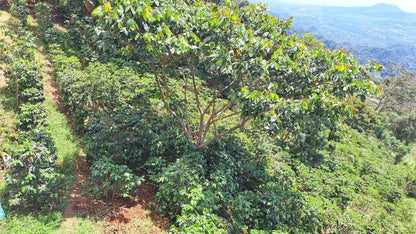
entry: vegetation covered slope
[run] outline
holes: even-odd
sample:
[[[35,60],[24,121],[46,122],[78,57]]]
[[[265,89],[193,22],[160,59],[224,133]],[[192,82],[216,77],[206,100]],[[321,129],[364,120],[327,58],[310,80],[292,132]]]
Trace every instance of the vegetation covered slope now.
[[[274,1],[262,0],[264,1],[254,0],[251,2],[260,2],[267,3],[270,8],[270,12],[279,17],[294,17],[293,31],[300,34],[311,33],[326,44],[328,48],[332,49],[341,48],[348,50],[358,59],[360,63],[366,63],[374,60],[386,67],[388,67],[392,64],[406,68],[415,74],[416,70],[415,64],[416,46],[416,14],[404,12],[396,6],[388,4],[380,4],[369,7],[340,7],[300,5]],[[390,75],[391,71],[382,72],[385,75]]]
[[[395,5],[382,3],[369,7],[342,7],[320,6],[294,4],[263,0],[264,1],[252,1],[267,3],[272,13],[287,17],[295,17],[294,22],[294,27],[300,27],[312,33],[318,32],[327,39],[341,43],[346,43],[355,44],[363,46],[371,46],[380,47],[397,44],[416,46],[416,13],[406,13]]]
[[[70,193],[74,178],[80,175],[75,174],[82,165],[76,165],[77,171],[74,170],[76,161],[81,161],[77,158],[81,153],[79,143],[70,128],[69,121],[62,112],[57,93],[50,73],[53,68],[48,66],[49,62],[41,52],[43,43],[33,35],[37,25],[30,17],[26,27],[22,27],[21,22],[4,11],[0,11],[2,30],[0,38],[4,43],[0,49],[1,73],[0,117],[1,121],[0,138],[1,167],[0,172],[0,201],[6,212],[6,219],[0,221],[0,233],[97,233],[117,230],[122,230],[141,233],[147,231],[160,233],[161,229],[156,227],[145,212],[148,207],[139,208],[131,217],[140,217],[140,220],[134,220],[120,228],[117,223],[105,219],[113,214],[115,204],[96,203],[87,193],[80,190],[76,194]],[[31,97],[29,92],[17,92],[13,82],[20,81],[22,85],[31,77],[24,74],[25,70],[17,66],[16,61],[24,62],[38,69],[35,75],[41,73],[42,81],[38,86],[43,92],[34,93],[41,97],[44,91],[44,100],[43,104],[47,114],[44,123],[43,131],[38,131],[33,136],[39,138],[27,140],[35,145],[43,137],[50,135],[56,147],[57,162],[53,163],[38,159],[39,151],[25,154],[15,153],[15,149],[24,145],[24,141],[19,140],[25,133],[15,127],[16,123],[14,116],[20,111],[16,106],[16,95],[22,103],[22,97]],[[11,174],[6,176],[6,172],[9,172],[16,160],[25,156],[29,159],[21,164],[30,170],[32,177],[15,177],[10,181]],[[65,178],[59,178],[59,184],[48,183],[40,184],[45,180],[34,173],[38,168],[42,173],[45,169],[54,167]],[[34,207],[36,197],[32,198],[28,196],[34,189],[37,194],[43,193],[42,205]],[[78,203],[73,204],[74,210],[68,213],[66,209],[74,195]],[[20,193],[20,204],[13,203],[13,195]],[[27,190],[24,186],[27,181],[32,181],[32,190]],[[21,183],[21,187],[11,188],[11,183],[17,182]],[[27,54],[37,59],[30,61],[22,56]],[[94,216],[94,224],[86,215]],[[126,206],[126,204],[117,200],[119,206]],[[117,212],[125,211],[121,207],[117,207]],[[10,77],[9,71],[14,71],[14,77]],[[30,164],[43,163],[42,167]],[[45,189],[45,184],[54,190]],[[28,122],[35,118],[28,116]],[[89,176],[84,176],[84,180],[88,181]],[[106,214],[96,215],[102,212],[106,210]],[[53,195],[52,199],[48,199],[48,195]],[[130,202],[135,208],[136,202]],[[79,187],[88,186],[80,183]],[[53,196],[57,191],[58,197]],[[90,210],[93,205],[95,210]],[[4,18],[8,22],[3,22]],[[19,171],[24,173],[24,169]]]
[[[299,40],[286,34],[289,22],[266,15],[262,6],[244,6],[240,9],[227,0],[222,6],[198,1],[135,1],[137,5],[108,1],[93,12],[102,19],[88,17],[82,5],[70,12],[60,12],[66,3],[55,7],[62,17],[74,17],[67,24],[68,32],[57,31],[46,23],[40,25],[47,50],[53,65],[64,106],[85,146],[94,184],[92,191],[99,197],[135,197],[143,180],[156,186],[157,211],[172,220],[171,232],[188,233],[211,232],[227,233],[248,232],[256,233],[276,231],[309,233],[318,232],[387,232],[410,233],[415,230],[415,170],[414,155],[408,154],[411,141],[402,142],[395,137],[394,127],[386,126],[390,118],[381,118],[372,105],[363,102],[376,87],[366,80],[356,80],[367,76],[366,67],[360,67],[351,56],[342,51],[307,50]],[[213,34],[222,29],[236,38]],[[38,11],[48,12],[47,5]],[[204,135],[208,141],[199,141]],[[242,32],[248,35],[239,39]]]

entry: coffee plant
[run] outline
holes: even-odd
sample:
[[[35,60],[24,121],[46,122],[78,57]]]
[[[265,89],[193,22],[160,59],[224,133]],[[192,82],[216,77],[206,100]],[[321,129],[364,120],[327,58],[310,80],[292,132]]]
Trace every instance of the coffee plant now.
[[[45,97],[43,93],[42,75],[37,64],[32,61],[26,60],[26,56],[33,50],[32,43],[33,40],[26,41],[17,34],[16,39],[11,46],[16,48],[12,51],[20,51],[16,54],[17,58],[8,59],[8,68],[6,69],[5,76],[8,80],[8,87],[11,92],[16,95],[17,113],[17,123],[18,137],[14,144],[9,147],[7,154],[11,158],[6,165],[8,172],[6,176],[6,183],[9,194],[9,205],[23,209],[27,211],[47,209],[55,209],[61,201],[61,196],[60,192],[62,175],[59,172],[59,167],[56,163],[57,158],[55,146],[51,136],[44,127],[47,123],[47,114],[43,104]]]
[[[109,197],[113,198],[118,197],[126,197],[130,195],[136,194],[140,185],[143,180],[143,177],[139,177],[134,174],[132,170],[125,165],[118,165],[113,162],[111,158],[104,158],[94,161],[91,167],[92,178],[94,182],[94,186],[93,190],[96,196],[101,197]]]
[[[48,35],[49,29],[53,27],[52,21],[51,18],[51,12],[52,12],[50,7],[47,3],[41,2],[37,3],[36,2],[35,9],[38,26],[38,30],[40,34],[41,39],[46,40],[46,35]]]
[[[29,14],[29,10],[26,5],[26,0],[13,0],[12,2],[11,0],[10,12],[13,16],[17,17],[21,22],[23,27],[26,27],[27,23],[27,18]]]
[[[10,192],[10,197],[9,204],[12,206],[22,206],[26,208],[36,209],[40,209],[44,208],[49,209],[54,209],[60,201],[59,196],[59,184],[61,179],[56,167],[53,166],[56,160],[56,154],[52,153],[48,145],[32,141],[22,141],[15,147],[11,149],[10,156],[12,156],[12,161],[8,166],[10,170],[6,177],[6,182]]]

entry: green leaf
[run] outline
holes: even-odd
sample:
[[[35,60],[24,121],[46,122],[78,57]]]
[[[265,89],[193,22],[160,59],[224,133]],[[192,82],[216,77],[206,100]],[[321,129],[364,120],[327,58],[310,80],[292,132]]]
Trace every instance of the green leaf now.
[[[134,19],[129,19],[127,22],[127,26],[130,31],[134,31],[134,30],[138,29],[138,26]]]
[[[151,42],[151,35],[149,33],[145,33],[143,36],[143,39],[148,40],[146,41]]]
[[[166,17],[169,18],[172,16],[172,11],[169,7],[166,11]]]
[[[113,18],[115,19],[119,19],[118,8],[117,6],[114,11],[112,13]]]
[[[139,5],[136,9],[134,14],[136,18],[138,18],[142,16],[143,12],[143,8],[140,6]]]
[[[104,7],[100,6],[96,8],[92,11],[91,15],[93,15],[91,16],[102,18],[104,15],[103,8]]]
[[[223,59],[220,59],[216,61],[216,65],[220,67],[221,67],[223,63]]]
[[[359,72],[359,68],[355,67],[352,68],[353,75],[355,75]]]
[[[162,31],[164,35],[169,36],[170,36],[171,33],[169,27],[167,25],[163,25],[162,27]]]
[[[117,11],[118,15],[123,15],[124,11],[124,9],[123,5],[119,5],[118,7],[117,5]]]

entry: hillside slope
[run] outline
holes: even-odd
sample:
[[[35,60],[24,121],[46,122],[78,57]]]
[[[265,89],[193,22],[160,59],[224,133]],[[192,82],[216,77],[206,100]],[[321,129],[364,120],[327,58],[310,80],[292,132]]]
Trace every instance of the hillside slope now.
[[[352,52],[362,64],[374,60],[387,67],[392,63],[406,68],[413,72],[416,72],[416,14],[403,12],[401,9],[393,5],[385,4],[380,4],[369,7],[338,7],[322,6],[302,5],[292,4],[267,0],[254,0],[251,2],[262,2],[267,4],[270,8],[270,12],[277,17],[283,17],[287,18],[293,16],[294,18],[292,31],[300,34],[311,33],[326,44],[329,49],[343,48]]]
[[[0,233],[63,233],[154,233],[169,229],[174,233],[410,233],[416,230],[416,192],[415,157],[410,145],[397,139],[383,116],[362,100],[366,97],[378,99],[360,88],[377,91],[376,85],[358,80],[368,72],[342,51],[310,50],[300,41],[281,30],[257,49],[250,43],[276,29],[276,25],[286,29],[286,21],[274,19],[258,22],[254,19],[270,19],[268,15],[252,6],[243,9],[200,2],[175,0],[155,2],[139,0],[146,10],[136,5],[123,7],[119,1],[109,1],[96,12],[114,19],[124,14],[132,16],[126,23],[129,31],[116,35],[142,37],[138,43],[126,40],[108,40],[108,36],[116,34],[110,29],[122,29],[123,24],[107,28],[97,19],[78,11],[71,16],[61,12],[60,17],[75,17],[64,25],[67,30],[58,30],[52,25],[50,7],[44,2],[37,9],[39,38],[25,36],[29,30],[36,30],[31,23],[25,27],[15,25],[15,40],[0,49],[5,58],[3,62],[12,68],[18,63],[13,59],[32,51],[36,56],[35,65],[45,71],[45,64],[38,61],[50,60],[49,75],[38,87],[46,91],[47,129],[52,143],[56,146],[58,162],[45,163],[45,169],[52,166],[68,180],[49,204],[30,208],[37,195],[21,200],[21,205],[14,203],[9,194],[26,191],[14,183],[16,189],[10,190],[11,180],[0,184],[0,196],[9,215],[0,228]],[[230,61],[241,59],[243,65],[261,64],[248,70],[255,82],[277,83],[275,90],[260,86],[250,94],[252,112],[265,110],[272,117],[279,111],[281,119],[270,121],[260,116],[199,148],[194,145],[199,136],[189,139],[168,109],[186,105],[190,108],[178,113],[187,119],[187,127],[203,128],[204,116],[198,119],[198,113],[219,109],[225,114],[208,118],[215,122],[212,135],[238,122],[246,109],[239,109],[238,103],[227,104],[241,93],[248,94],[247,76],[233,83],[236,87],[223,95],[216,91],[216,84],[228,81],[225,73],[218,77],[208,71],[226,64],[223,59],[210,61],[203,58],[218,56],[214,51],[194,55],[182,50],[178,57],[169,49],[169,68],[161,73],[168,91],[164,92],[159,83],[154,63],[148,56],[128,56],[133,46],[161,42],[159,37],[176,33],[181,40],[177,41],[180,49],[190,44],[182,37],[191,24],[199,34],[192,37],[195,48],[217,36],[225,38],[216,45],[223,46],[230,36],[217,32],[231,31],[241,22],[251,23],[243,17],[253,17],[251,24],[242,25],[238,33],[254,32],[260,35],[245,38],[249,44],[243,48],[226,48],[218,51],[224,56],[235,52],[236,57]],[[283,105],[275,109],[267,109],[271,104],[263,101],[270,95],[274,104],[280,96],[283,103],[309,90],[294,90],[293,95],[284,93],[299,88],[310,77],[315,78],[305,87],[322,88],[322,93],[314,89],[313,100],[302,98],[292,105]],[[0,152],[16,161],[23,157],[34,158],[33,151],[23,155],[16,150],[22,143],[11,138],[15,147]],[[269,76],[280,80],[270,82],[256,73],[264,68],[269,69]],[[16,77],[6,73],[8,81],[25,80],[18,69]],[[22,92],[6,90],[0,94],[0,100]],[[83,148],[88,165],[75,161]],[[62,205],[66,192],[72,196],[66,207]],[[196,66],[198,73],[192,69],[194,60],[208,67]],[[333,92],[341,94],[339,106],[334,100]],[[39,56],[39,45],[44,45],[45,57]],[[80,175],[71,190],[71,177]],[[350,89],[361,91],[354,96],[345,92]],[[343,109],[350,110],[342,115],[330,114]],[[11,50],[17,47],[18,41],[25,51]],[[53,213],[48,209],[53,203],[58,203]],[[142,30],[158,32],[150,37]],[[215,31],[208,31],[210,23],[216,25]],[[315,67],[316,63],[324,63],[329,66]],[[281,60],[262,60],[282,56]],[[19,61],[33,62],[23,56]],[[29,179],[29,175],[14,181]],[[275,127],[280,134],[272,134]],[[18,138],[25,132],[18,130]],[[34,211],[28,215],[26,207]],[[350,82],[343,87],[341,81]],[[266,48],[264,54],[256,54]],[[56,124],[59,118],[64,124]],[[26,170],[17,167],[17,172]],[[319,83],[321,77],[328,78]]]

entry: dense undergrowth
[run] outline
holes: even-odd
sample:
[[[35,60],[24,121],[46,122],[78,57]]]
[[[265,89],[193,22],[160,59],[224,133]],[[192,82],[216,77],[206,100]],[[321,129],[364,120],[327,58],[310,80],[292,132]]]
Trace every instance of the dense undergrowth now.
[[[0,228],[0,233],[61,233],[60,229],[63,219],[60,209],[64,206],[63,201],[66,195],[66,191],[72,183],[74,164],[80,149],[70,130],[65,116],[58,112],[50,97],[45,97],[44,87],[46,74],[44,73],[45,65],[41,54],[37,49],[39,42],[33,33],[32,27],[23,27],[22,21],[15,18],[6,12],[0,11],[2,31],[0,38],[2,45],[0,52],[0,62],[2,70],[1,79],[0,108],[0,116],[1,120],[0,137],[1,168],[0,173],[0,198],[7,215]],[[89,220],[79,219],[78,225],[75,229],[75,233],[94,232],[94,227]],[[34,23],[28,19],[29,25]]]
[[[244,128],[218,139],[202,149],[195,149],[171,115],[166,111],[154,75],[150,73],[144,61],[134,61],[119,54],[101,53],[99,41],[93,30],[94,19],[80,13],[67,23],[67,32],[54,30],[46,19],[40,27],[45,34],[41,34],[54,68],[54,75],[59,87],[64,106],[85,146],[85,150],[94,181],[91,190],[98,197],[127,197],[136,195],[140,184],[145,180],[157,187],[157,211],[163,216],[169,217],[174,223],[171,232],[188,233],[212,232],[225,233],[252,232],[257,233],[276,231],[295,233],[313,232],[336,233],[358,232],[363,233],[413,233],[416,229],[416,192],[415,155],[410,153],[411,145],[396,138],[394,128],[388,124],[388,118],[375,111],[373,106],[357,99],[349,98],[349,102],[354,103],[355,115],[338,124],[337,131],[325,124],[319,125],[305,118],[302,126],[292,133],[291,138],[272,137],[264,133],[254,121]],[[54,166],[54,147],[49,134],[40,134],[40,125],[44,124],[45,115],[41,105],[30,105],[18,108],[18,128],[28,134],[19,133],[19,146],[11,150],[10,156],[17,160],[34,147],[42,148],[40,156],[50,159],[48,173],[50,181],[59,180],[59,171]],[[37,78],[33,89],[15,93],[18,97],[18,103],[30,102],[43,103],[43,98]],[[36,69],[26,65],[19,70],[15,57],[6,61],[11,65],[10,75],[14,68],[18,73],[26,72],[28,77],[37,77]],[[182,98],[183,80],[170,78],[172,96]],[[208,85],[201,85],[199,99],[207,103],[212,88]],[[54,201],[35,196],[23,199],[22,204],[32,204],[29,199],[50,203]],[[9,75],[11,91],[16,90],[13,77]],[[196,113],[189,113],[192,123],[198,122]],[[55,191],[45,190],[46,196],[55,195]],[[22,197],[26,193],[12,194],[11,198]],[[234,124],[239,120],[232,117],[227,124]],[[45,10],[43,17],[49,17],[47,7],[40,8]],[[197,84],[204,84],[203,79],[196,77]],[[43,138],[38,141],[30,141],[34,136]],[[25,179],[12,171],[9,175]],[[192,111],[197,112],[196,106],[189,104]],[[227,95],[217,98],[226,102]]]
[[[6,54],[4,50],[4,60],[9,64],[4,73],[8,81],[8,88],[15,99],[15,103],[17,124],[17,132],[18,136],[13,145],[8,148],[8,155],[9,159],[7,165],[9,172],[6,176],[7,189],[9,192],[11,206],[21,206],[25,209],[37,209],[49,206],[50,209],[54,209],[55,204],[59,203],[58,185],[60,182],[60,175],[57,169],[54,165],[57,159],[55,146],[49,133],[46,129],[47,122],[46,118],[47,114],[43,103],[45,99],[43,91],[42,78],[42,74],[39,65],[28,60],[35,55],[33,41],[33,34],[23,31],[19,31],[21,35],[9,34],[13,42],[11,54]]]

